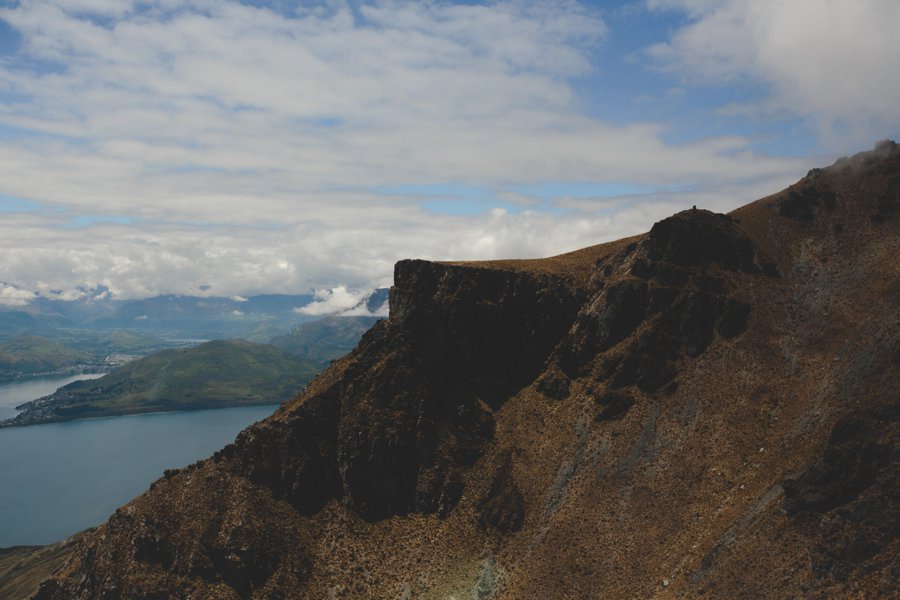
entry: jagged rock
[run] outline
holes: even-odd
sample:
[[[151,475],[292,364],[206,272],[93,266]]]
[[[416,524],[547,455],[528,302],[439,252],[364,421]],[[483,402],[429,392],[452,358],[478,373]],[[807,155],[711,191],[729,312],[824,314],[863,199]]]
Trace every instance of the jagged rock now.
[[[310,399],[288,419],[254,426],[241,433],[232,448],[226,449],[226,454],[234,458],[234,469],[251,480],[270,489],[276,498],[284,498],[303,514],[314,514],[330,499],[341,496],[341,479],[336,465],[339,403],[334,389],[323,394]]]
[[[728,217],[701,210],[688,210],[657,223],[648,236],[633,252],[630,273],[637,277],[609,285],[599,291],[579,314],[573,332],[558,352],[560,368],[571,377],[580,376],[597,356],[643,330],[637,337],[630,340],[628,351],[616,357],[601,360],[600,379],[609,380],[614,389],[637,384],[644,391],[654,391],[672,380],[677,372],[675,364],[681,355],[696,358],[706,350],[716,332],[725,339],[736,337],[747,328],[751,306],[730,296],[729,285],[724,277],[711,270],[713,266],[729,271],[757,274],[761,272],[753,244]]]
[[[813,219],[813,213],[814,207],[818,206],[819,202],[815,196],[802,195],[795,191],[791,191],[779,204],[779,215],[789,218],[796,219],[802,222],[811,222]]]
[[[895,426],[900,419],[900,403],[895,399],[885,403],[881,408],[859,409],[836,423],[827,442],[823,456],[798,477],[783,481],[785,511],[795,519],[800,519],[805,512],[825,515],[818,522],[815,539],[810,552],[811,567],[817,578],[844,583],[857,574],[873,569],[886,549],[900,540],[900,440]]]

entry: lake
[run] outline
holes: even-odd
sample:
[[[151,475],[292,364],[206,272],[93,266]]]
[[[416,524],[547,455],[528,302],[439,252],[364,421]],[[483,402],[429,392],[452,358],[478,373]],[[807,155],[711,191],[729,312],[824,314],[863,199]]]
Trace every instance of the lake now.
[[[0,547],[44,544],[59,541],[81,530],[104,522],[116,508],[146,490],[151,482],[161,477],[165,469],[185,466],[207,456],[231,442],[243,428],[274,413],[276,405],[126,416],[0,429]],[[57,387],[85,376],[22,382],[0,386],[0,409],[4,410],[15,405],[53,392]],[[35,390],[37,395],[11,401]]]

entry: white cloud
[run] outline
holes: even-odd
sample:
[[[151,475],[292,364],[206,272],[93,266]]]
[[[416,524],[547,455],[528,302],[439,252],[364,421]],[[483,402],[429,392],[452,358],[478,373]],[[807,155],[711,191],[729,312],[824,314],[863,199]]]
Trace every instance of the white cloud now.
[[[12,285],[0,282],[0,305],[7,306],[26,306],[35,297],[34,293],[29,291],[20,289]]]
[[[728,85],[761,82],[768,86],[770,95],[761,103],[727,107],[728,111],[782,113],[807,118],[814,124],[825,141],[846,149],[848,143],[868,145],[877,139],[900,133],[900,76],[900,45],[897,34],[900,29],[900,3],[894,0],[675,0],[649,0],[652,8],[680,9],[689,15],[691,22],[676,32],[670,41],[652,47],[649,52],[661,65],[690,81]]]
[[[373,290],[350,290],[345,286],[338,286],[334,288],[314,291],[316,299],[305,306],[294,309],[298,314],[314,316],[337,314],[348,316],[357,316],[370,314],[365,305],[365,301]]]

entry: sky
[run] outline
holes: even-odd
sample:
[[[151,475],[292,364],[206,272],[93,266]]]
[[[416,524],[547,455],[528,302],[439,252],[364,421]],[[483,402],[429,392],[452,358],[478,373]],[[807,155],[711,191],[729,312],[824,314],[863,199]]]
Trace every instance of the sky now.
[[[900,3],[895,0],[695,0],[446,2],[440,1],[20,0],[0,4],[0,304],[23,304],[36,295],[71,298],[100,287],[121,300],[173,293],[218,296],[316,292],[322,298],[360,298],[365,290],[390,285],[394,263],[401,259],[464,260],[548,256],[650,230],[653,223],[691,205],[725,212],[782,189],[814,168],[900,135]]]

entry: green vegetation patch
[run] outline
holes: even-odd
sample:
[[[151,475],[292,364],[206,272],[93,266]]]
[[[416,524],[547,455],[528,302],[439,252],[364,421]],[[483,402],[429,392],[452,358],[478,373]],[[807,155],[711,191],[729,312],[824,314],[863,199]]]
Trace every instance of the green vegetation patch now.
[[[27,373],[35,373],[48,372],[78,364],[90,362],[92,358],[90,354],[71,348],[51,339],[45,337],[32,335],[19,335],[10,339],[0,342],[0,371],[13,371]]]
[[[20,407],[24,412],[3,425],[20,425],[103,416],[279,403],[291,398],[319,372],[319,366],[309,361],[291,356],[274,347],[240,340],[215,340],[193,348],[164,350],[134,361],[98,379],[78,381],[61,388],[52,395],[25,404]]]

